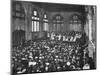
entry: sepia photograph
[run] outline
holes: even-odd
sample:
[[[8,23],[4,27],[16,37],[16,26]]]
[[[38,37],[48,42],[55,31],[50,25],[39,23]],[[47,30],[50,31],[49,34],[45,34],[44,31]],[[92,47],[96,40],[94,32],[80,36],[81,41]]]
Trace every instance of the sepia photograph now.
[[[87,5],[77,4],[57,3],[43,2],[31,1],[11,0],[11,53],[11,64],[11,75],[28,74],[43,73],[72,71],[92,70],[96,70],[97,66],[96,53],[96,37],[97,17],[97,6],[95,5]]]

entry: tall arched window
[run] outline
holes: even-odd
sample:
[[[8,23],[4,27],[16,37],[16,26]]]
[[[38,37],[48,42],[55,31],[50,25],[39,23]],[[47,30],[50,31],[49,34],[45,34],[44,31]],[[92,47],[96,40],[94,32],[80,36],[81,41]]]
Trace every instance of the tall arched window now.
[[[45,31],[49,31],[48,21],[46,12],[43,16],[43,30]]]
[[[40,31],[40,30],[39,26],[40,28],[39,23],[40,18],[39,20],[39,15],[37,11],[38,10],[33,10],[32,15],[32,32],[36,32]]]
[[[63,22],[63,17],[60,15],[58,14],[54,16],[53,21],[53,31],[62,31],[61,26],[62,28]]]
[[[81,16],[76,14],[75,14],[71,16],[70,19],[70,23],[71,29],[73,29],[75,31],[80,31],[82,27],[82,25]]]

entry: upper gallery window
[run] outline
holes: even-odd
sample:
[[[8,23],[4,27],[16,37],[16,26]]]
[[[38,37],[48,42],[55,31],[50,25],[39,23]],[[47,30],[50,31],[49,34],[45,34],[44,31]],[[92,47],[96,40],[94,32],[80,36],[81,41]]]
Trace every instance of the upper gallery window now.
[[[36,32],[40,31],[40,27],[39,22],[40,18],[39,20],[39,15],[37,10],[33,10],[32,17],[32,32]]]
[[[81,24],[81,20],[79,15],[75,14],[71,16],[70,20],[70,24],[74,25],[78,24],[76,25],[79,25]]]
[[[63,26],[63,17],[59,14],[58,14],[54,16],[53,21],[53,27],[54,25],[53,30],[54,31],[62,31],[61,27]]]
[[[49,31],[48,20],[46,12],[43,16],[43,30],[45,31]]]
[[[70,23],[71,29],[72,27],[74,31],[80,31],[82,27],[82,23],[80,15],[75,14],[71,16],[70,19]]]

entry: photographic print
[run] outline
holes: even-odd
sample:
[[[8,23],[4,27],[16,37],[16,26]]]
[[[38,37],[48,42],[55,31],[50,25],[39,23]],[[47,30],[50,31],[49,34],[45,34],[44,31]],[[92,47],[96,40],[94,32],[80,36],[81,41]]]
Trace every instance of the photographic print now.
[[[96,11],[97,7],[94,5],[86,5],[70,4],[64,3],[66,4],[60,3],[38,2],[33,1],[29,1],[11,0],[11,75],[24,74],[44,73],[56,72],[71,71],[90,70],[95,70],[96,68],[96,19],[97,15]]]

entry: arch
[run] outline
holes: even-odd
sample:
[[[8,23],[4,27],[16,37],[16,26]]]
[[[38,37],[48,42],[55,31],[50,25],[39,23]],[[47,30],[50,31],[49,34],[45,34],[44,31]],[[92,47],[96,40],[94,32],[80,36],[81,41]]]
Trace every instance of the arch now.
[[[46,12],[43,14],[43,31],[49,31],[48,18],[48,16]]]
[[[40,22],[39,24],[40,20],[38,10],[35,8],[33,8],[32,11],[32,32],[39,32],[40,30]]]
[[[39,13],[37,9],[35,8],[33,8],[32,11],[32,16],[36,16],[39,17]]]
[[[70,23],[74,22],[78,22],[82,24],[82,16],[78,14],[72,14],[69,19],[69,22],[72,22]]]
[[[53,31],[61,32],[62,30],[63,22],[63,18],[60,14],[56,14],[55,16],[54,14],[53,21]]]
[[[71,30],[78,31],[82,31],[83,25],[82,20],[82,16],[78,14],[72,14],[69,19],[69,23]]]
[[[81,15],[74,13],[76,14],[72,14],[70,18],[71,19],[81,19]]]
[[[54,14],[53,20],[63,20],[63,18],[60,14],[56,14],[55,16]]]

